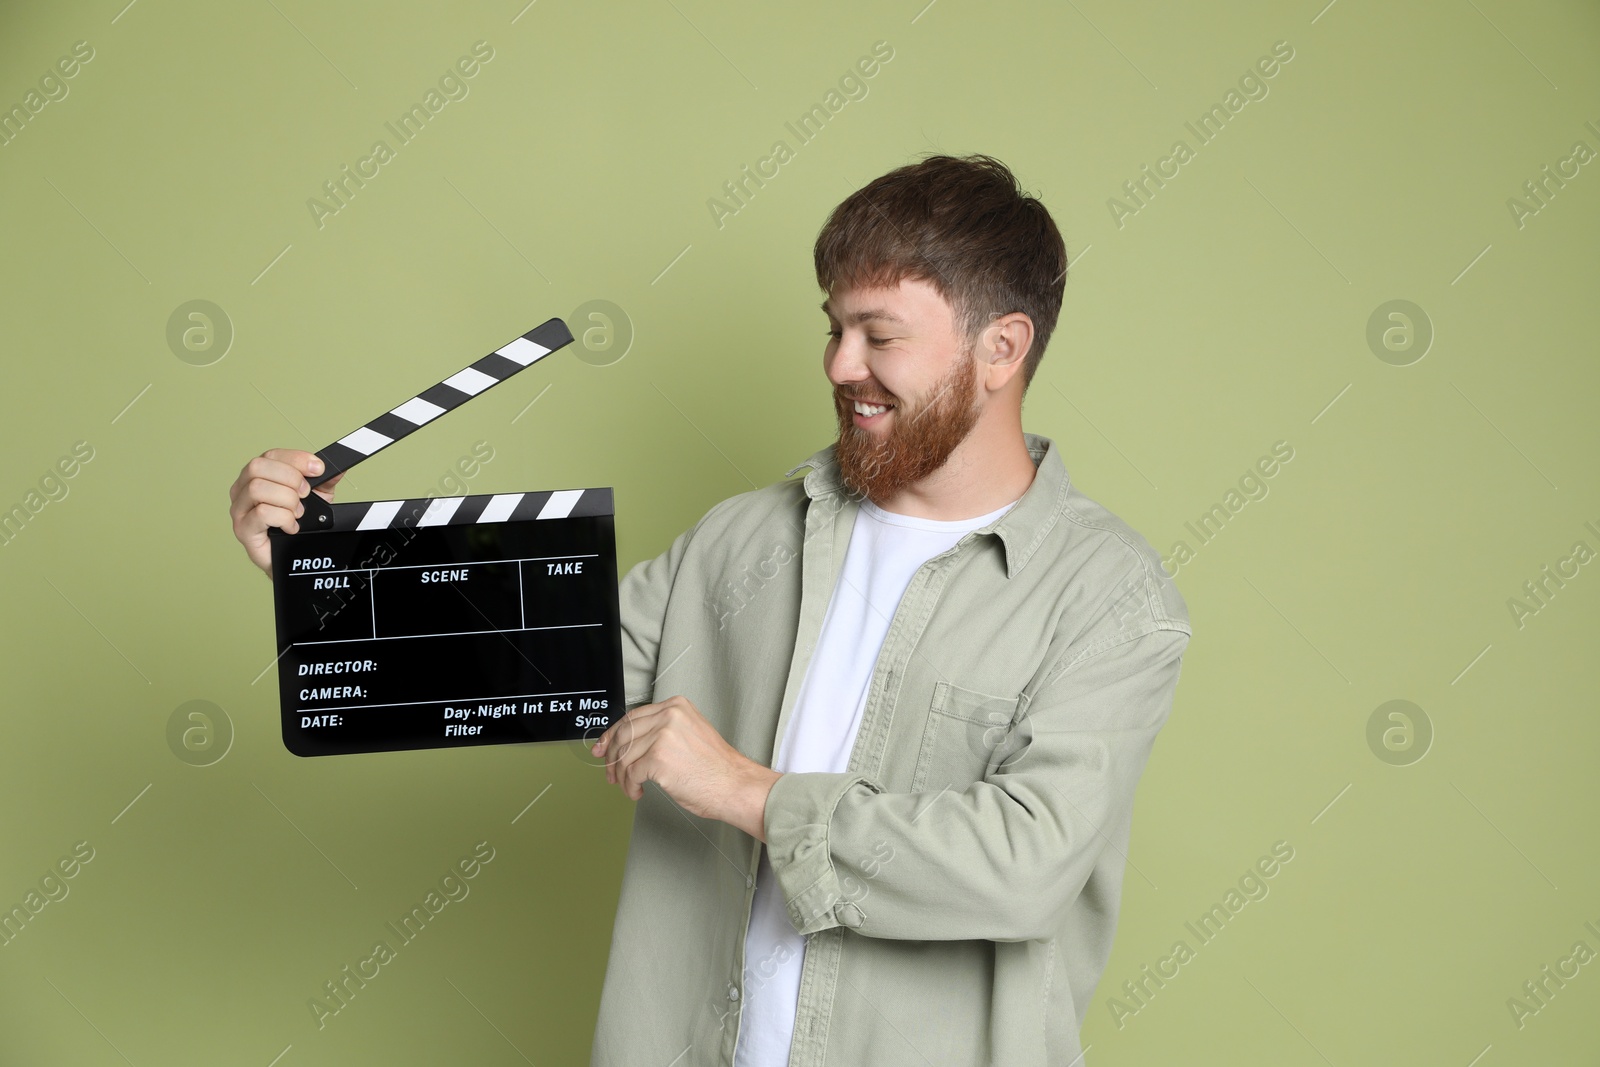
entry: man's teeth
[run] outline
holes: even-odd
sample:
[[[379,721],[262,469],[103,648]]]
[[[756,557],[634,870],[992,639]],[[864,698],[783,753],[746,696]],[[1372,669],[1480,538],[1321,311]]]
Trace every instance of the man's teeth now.
[[[887,405],[872,405],[857,401],[853,403],[855,412],[864,416],[873,416],[888,410]]]

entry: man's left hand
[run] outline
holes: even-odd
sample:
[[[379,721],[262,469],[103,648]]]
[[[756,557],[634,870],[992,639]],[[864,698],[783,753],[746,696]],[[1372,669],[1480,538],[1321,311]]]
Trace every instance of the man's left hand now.
[[[606,759],[607,781],[618,785],[633,801],[642,798],[644,781],[653,781],[675,802],[694,815],[724,821],[764,842],[763,816],[767,796],[779,773],[746,757],[728,744],[690,701],[682,696],[672,696],[661,702],[637,706],[612,725],[592,747],[592,754]]]

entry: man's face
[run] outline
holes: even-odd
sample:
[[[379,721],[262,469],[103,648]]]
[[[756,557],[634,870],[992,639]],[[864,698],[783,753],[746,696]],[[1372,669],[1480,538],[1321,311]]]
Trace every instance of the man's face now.
[[[975,403],[977,370],[974,355],[957,334],[952,309],[927,281],[907,279],[890,288],[856,289],[834,294],[822,305],[829,318],[830,333],[824,356],[824,368],[832,384],[839,423],[837,458],[845,485],[878,503],[937,471],[973,429],[979,413]]]

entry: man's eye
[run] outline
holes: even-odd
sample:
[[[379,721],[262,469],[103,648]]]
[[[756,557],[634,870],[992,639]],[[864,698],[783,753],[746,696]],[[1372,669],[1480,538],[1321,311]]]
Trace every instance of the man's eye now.
[[[881,338],[869,336],[868,340],[872,345],[877,346],[885,345],[896,339],[892,338]],[[824,335],[836,339],[841,338],[841,330],[830,330]]]

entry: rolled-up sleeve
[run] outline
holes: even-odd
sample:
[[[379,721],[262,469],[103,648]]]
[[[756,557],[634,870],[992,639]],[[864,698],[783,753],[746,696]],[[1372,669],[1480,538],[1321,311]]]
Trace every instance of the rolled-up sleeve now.
[[[790,773],[774,783],[763,815],[769,858],[793,924],[802,935],[843,925],[864,936],[895,939],[1019,941],[1050,936],[1098,864],[1126,862],[1116,838],[1125,838],[1137,786],[1157,734],[1168,718],[1189,632],[1161,626],[1086,652],[1047,678],[1001,745],[1006,757],[983,779],[960,791],[891,793],[867,776],[848,773]]]

